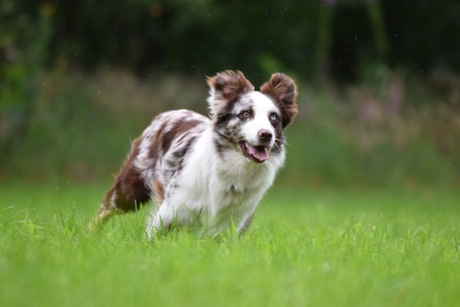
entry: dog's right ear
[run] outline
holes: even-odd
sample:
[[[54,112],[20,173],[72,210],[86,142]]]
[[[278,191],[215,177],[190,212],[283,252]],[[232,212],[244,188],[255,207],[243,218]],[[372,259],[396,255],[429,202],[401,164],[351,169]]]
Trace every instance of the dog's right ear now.
[[[206,78],[209,86],[210,86],[210,95],[208,99],[209,108],[212,116],[218,114],[229,103],[235,101],[243,94],[254,90],[254,87],[249,80],[247,80],[241,71],[236,71],[226,70],[215,75],[215,76]]]

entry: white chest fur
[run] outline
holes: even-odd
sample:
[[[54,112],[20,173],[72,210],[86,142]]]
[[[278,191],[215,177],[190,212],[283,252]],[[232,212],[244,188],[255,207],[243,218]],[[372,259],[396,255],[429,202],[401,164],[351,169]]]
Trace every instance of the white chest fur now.
[[[218,155],[213,144],[213,130],[207,129],[196,143],[190,155],[186,157],[182,171],[173,177],[167,188],[165,200],[147,223],[147,232],[150,233],[161,226],[164,221],[171,219],[175,220],[180,224],[195,228],[198,224],[206,232],[218,232],[228,227],[230,223],[234,222],[238,229],[243,226],[246,219],[252,216],[263,195],[273,182],[277,171],[282,165],[284,161],[284,151],[280,154],[272,157],[263,163],[257,164],[249,160],[236,151],[232,150],[225,151],[222,157]]]

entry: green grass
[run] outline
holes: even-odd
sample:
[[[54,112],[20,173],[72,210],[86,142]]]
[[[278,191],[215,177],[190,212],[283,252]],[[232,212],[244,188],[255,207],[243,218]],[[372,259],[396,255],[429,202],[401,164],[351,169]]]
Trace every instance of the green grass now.
[[[98,233],[89,236],[85,226],[95,212],[106,186],[73,185],[69,184],[36,186],[17,183],[0,185],[0,306],[283,306],[455,306],[460,300],[460,194],[453,192],[399,192],[327,190],[305,191],[274,187],[261,204],[252,226],[243,238],[237,239],[230,233],[218,238],[200,238],[193,234],[179,231],[159,237],[150,242],[143,237],[143,219],[147,211],[114,218]]]

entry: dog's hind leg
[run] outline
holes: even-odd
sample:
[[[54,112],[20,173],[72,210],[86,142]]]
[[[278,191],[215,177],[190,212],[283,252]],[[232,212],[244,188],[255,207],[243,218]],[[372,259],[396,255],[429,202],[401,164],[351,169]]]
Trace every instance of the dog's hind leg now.
[[[116,178],[113,186],[106,194],[99,208],[97,216],[93,220],[87,227],[91,230],[97,228],[97,226],[110,219],[115,214],[128,212],[138,210],[141,205],[149,201],[151,194],[144,181],[139,171],[134,164],[134,160],[138,153],[138,150],[140,139],[136,139],[133,143],[131,152],[127,160]]]
[[[99,208],[97,215],[88,226],[90,231],[94,229],[99,225],[110,219],[114,214],[124,213],[138,210],[140,206],[150,200],[150,195],[142,180],[139,179],[134,181],[128,181],[123,176],[119,176],[116,181],[114,186],[107,192]]]
[[[101,224],[108,220],[116,213],[117,209],[117,197],[115,188],[111,188],[106,194],[98,210],[97,216],[89,223],[88,227],[91,232]]]

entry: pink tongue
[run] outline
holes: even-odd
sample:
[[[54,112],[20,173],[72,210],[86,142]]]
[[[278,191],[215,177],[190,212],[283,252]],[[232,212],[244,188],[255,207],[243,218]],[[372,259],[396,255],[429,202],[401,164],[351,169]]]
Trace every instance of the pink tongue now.
[[[248,151],[254,158],[260,162],[262,162],[268,159],[269,157],[268,150],[263,146],[257,146],[255,147],[248,144],[247,145]]]

